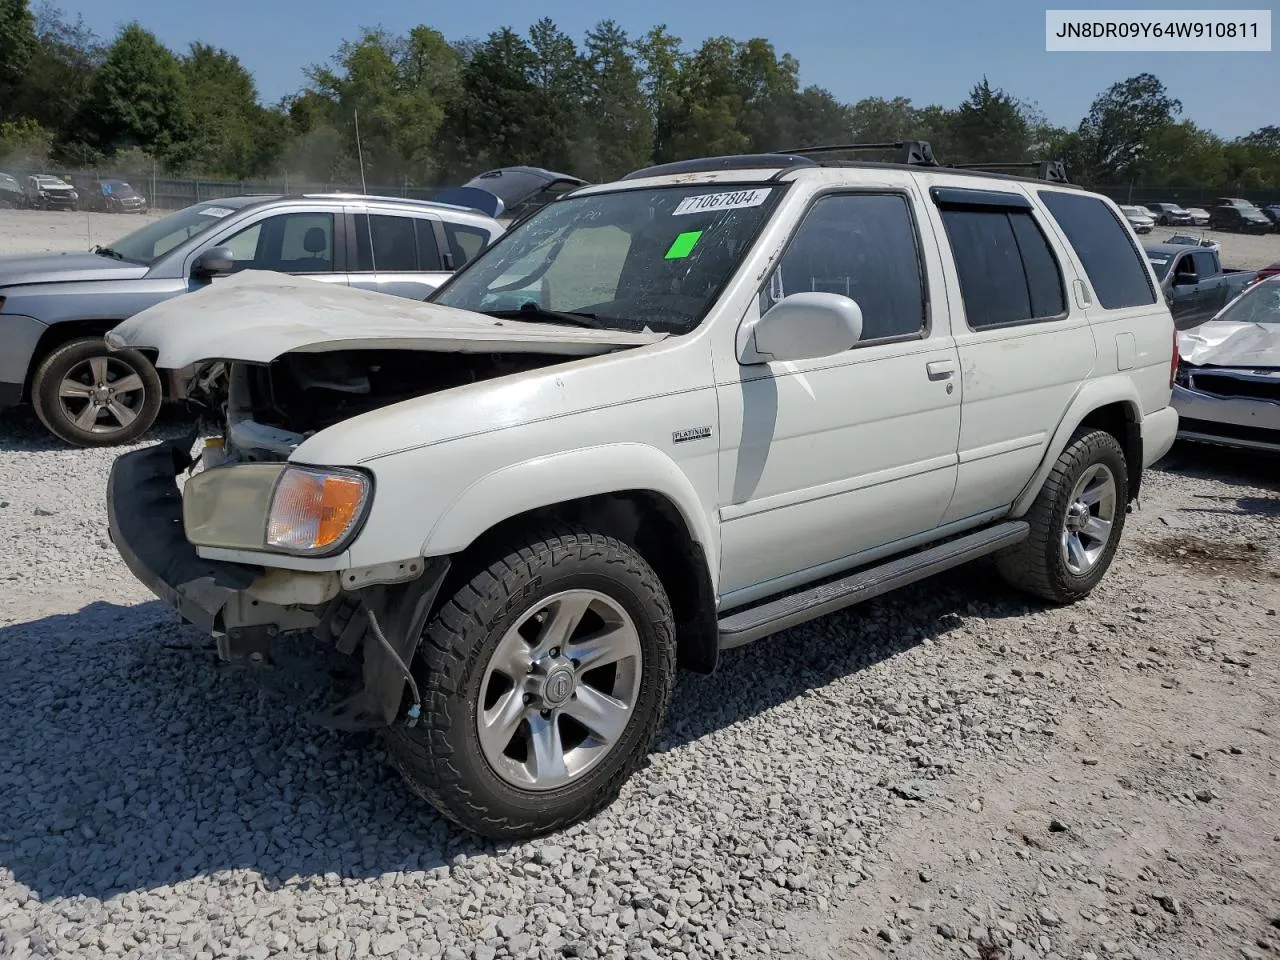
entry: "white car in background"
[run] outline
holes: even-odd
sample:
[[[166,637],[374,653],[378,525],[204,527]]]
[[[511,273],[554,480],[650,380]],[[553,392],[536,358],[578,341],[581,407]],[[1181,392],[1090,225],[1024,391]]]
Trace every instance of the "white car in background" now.
[[[1141,207],[1133,205],[1121,205],[1119,208],[1136,233],[1141,234],[1151,233],[1157,223],[1150,212]]]

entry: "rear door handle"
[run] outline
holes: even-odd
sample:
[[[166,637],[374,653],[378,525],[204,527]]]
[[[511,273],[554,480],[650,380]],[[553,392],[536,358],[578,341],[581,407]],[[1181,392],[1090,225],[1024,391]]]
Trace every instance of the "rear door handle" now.
[[[940,380],[949,379],[955,371],[955,363],[951,360],[939,360],[930,362],[926,366],[927,373],[930,380]]]

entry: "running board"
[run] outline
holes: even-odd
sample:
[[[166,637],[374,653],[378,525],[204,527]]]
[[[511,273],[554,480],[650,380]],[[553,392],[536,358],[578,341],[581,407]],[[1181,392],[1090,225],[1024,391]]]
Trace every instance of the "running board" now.
[[[729,614],[718,620],[719,649],[723,650],[735,648],[797,625],[878,596],[1018,543],[1029,537],[1029,525],[1024,521],[1008,521],[872,567],[861,569],[847,576],[740,611]]]

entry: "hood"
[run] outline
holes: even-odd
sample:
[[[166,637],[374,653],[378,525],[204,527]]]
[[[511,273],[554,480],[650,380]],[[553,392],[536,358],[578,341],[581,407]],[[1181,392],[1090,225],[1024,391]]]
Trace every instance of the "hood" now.
[[[109,257],[85,252],[46,252],[40,253],[0,256],[0,287],[23,285],[91,280],[137,279],[146,275],[149,267],[120,261]]]
[[[157,351],[157,367],[178,370],[203,361],[224,360],[266,364],[290,352],[317,353],[348,349],[395,349],[469,353],[535,353],[586,356],[657,342],[667,334],[622,332],[499,319],[467,311],[344,286],[263,271],[247,271],[217,280],[200,292],[162,302],[139,313],[115,327],[105,338],[112,348],[136,347]]]
[[[34,185],[36,189],[45,191],[46,192],[71,191],[75,189],[73,185],[58,181],[39,181]]]
[[[1182,360],[1196,366],[1208,365],[1224,367],[1262,368],[1267,367],[1280,368],[1280,324],[1240,323],[1224,321],[1210,321],[1179,334],[1179,353]]]

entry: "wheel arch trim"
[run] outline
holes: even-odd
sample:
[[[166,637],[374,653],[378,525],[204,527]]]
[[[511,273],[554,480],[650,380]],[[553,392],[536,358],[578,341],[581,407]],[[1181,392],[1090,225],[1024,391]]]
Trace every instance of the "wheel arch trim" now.
[[[1137,390],[1129,378],[1116,376],[1090,381],[1082,386],[1069,405],[1052,436],[1040,464],[1030,480],[1015,500],[1009,515],[1015,518],[1021,517],[1028,511],[1075,431],[1094,411],[1116,404],[1123,404],[1126,410],[1126,418],[1129,423],[1138,425],[1142,423],[1141,403]],[[1130,491],[1135,490],[1138,477],[1130,477]],[[1138,456],[1137,470],[1141,472],[1141,456]],[[1127,438],[1121,437],[1119,441],[1123,448]]]
[[[422,556],[437,556],[462,552],[488,530],[523,513],[581,499],[631,491],[646,491],[662,496],[674,505],[695,543],[700,547],[714,588],[718,582],[719,538],[690,479],[668,455],[647,443],[615,443],[575,449],[512,464],[489,473],[465,488],[441,514],[423,542]]]

